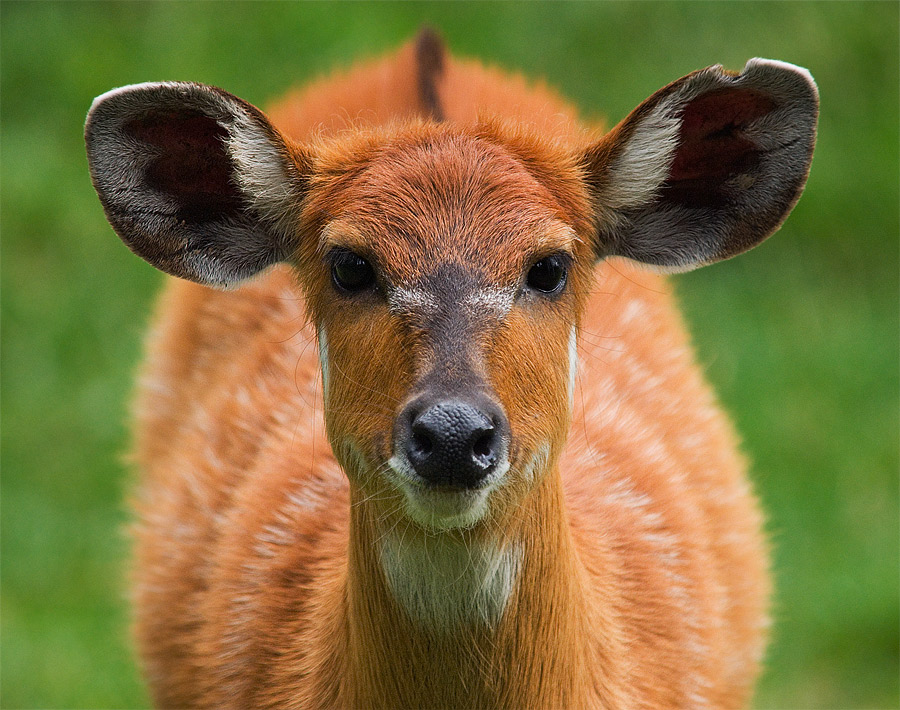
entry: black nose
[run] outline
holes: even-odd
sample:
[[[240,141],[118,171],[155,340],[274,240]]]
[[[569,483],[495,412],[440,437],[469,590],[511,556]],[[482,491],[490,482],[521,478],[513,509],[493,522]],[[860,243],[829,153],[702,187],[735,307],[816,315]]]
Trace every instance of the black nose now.
[[[401,427],[399,444],[403,446],[409,461],[416,473],[431,484],[461,488],[477,488],[506,456],[508,429],[505,417],[499,407],[490,403],[475,404],[457,399],[447,399],[421,407],[414,404],[406,408],[400,417]]]

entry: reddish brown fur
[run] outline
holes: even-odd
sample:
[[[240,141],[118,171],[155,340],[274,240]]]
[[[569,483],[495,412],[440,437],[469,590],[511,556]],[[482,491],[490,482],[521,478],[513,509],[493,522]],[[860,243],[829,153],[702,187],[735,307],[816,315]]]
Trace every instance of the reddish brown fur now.
[[[145,475],[137,493],[136,628],[155,702],[161,706],[317,708],[326,707],[740,707],[747,703],[764,647],[768,580],[760,517],[730,430],[696,368],[666,282],[621,260],[604,261],[592,271],[590,203],[568,149],[586,142],[572,110],[549,92],[471,62],[447,58],[438,86],[447,123],[420,122],[412,45],[397,55],[317,84],[274,108],[269,117],[293,140],[315,141],[316,178],[306,205],[296,271],[281,266],[236,291],[222,292],[172,279],[160,305],[138,401],[137,461]],[[502,325],[473,344],[515,434],[514,458],[550,441],[549,470],[532,489],[519,482],[503,493],[485,524],[444,534],[468,544],[498,538],[523,545],[522,570],[497,628],[473,625],[448,634],[410,621],[387,588],[376,551],[382,538],[398,525],[412,545],[430,534],[402,519],[395,492],[377,477],[363,475],[341,443],[350,437],[367,460],[389,457],[391,423],[429,356],[417,334],[379,305],[357,314],[330,296],[320,231],[326,241],[352,247],[385,267],[397,283],[417,278],[422,264],[453,257],[479,269],[490,283],[503,284],[535,257],[564,247],[577,258],[568,295],[556,302],[512,311]],[[315,326],[326,330],[332,372],[327,429],[347,472],[338,465],[325,434]],[[578,323],[580,367],[571,422],[567,413],[568,341],[572,322]],[[406,201],[405,185],[437,170],[432,203]],[[475,185],[456,213],[444,203],[447,184]]]

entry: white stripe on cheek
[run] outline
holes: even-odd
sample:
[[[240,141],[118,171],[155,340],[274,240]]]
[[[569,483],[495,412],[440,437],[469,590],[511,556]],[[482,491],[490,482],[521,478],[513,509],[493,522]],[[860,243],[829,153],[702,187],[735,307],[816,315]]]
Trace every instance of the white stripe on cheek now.
[[[569,345],[569,367],[568,390],[568,400],[570,411],[574,405],[574,391],[578,368],[577,343],[576,327],[573,325],[570,332]]]
[[[329,382],[330,372],[327,339],[324,329],[320,326],[317,331],[318,335],[318,351],[321,370],[322,374],[323,392],[323,398],[327,400],[329,388]]]

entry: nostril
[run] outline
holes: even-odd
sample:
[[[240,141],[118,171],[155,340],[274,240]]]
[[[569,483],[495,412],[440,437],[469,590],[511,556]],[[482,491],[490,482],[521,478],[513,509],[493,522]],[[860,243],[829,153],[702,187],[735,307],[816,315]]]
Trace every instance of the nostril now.
[[[432,453],[434,446],[432,439],[429,435],[421,431],[414,430],[410,446],[410,451],[418,458],[424,458],[428,456]]]
[[[490,463],[494,453],[494,442],[495,438],[493,429],[484,432],[474,443],[473,448],[473,453],[480,459],[484,460],[484,463]]]

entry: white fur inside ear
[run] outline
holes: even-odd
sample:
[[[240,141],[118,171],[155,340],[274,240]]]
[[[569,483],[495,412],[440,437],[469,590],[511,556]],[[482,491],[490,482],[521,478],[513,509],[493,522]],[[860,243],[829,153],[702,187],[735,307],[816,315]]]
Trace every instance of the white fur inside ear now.
[[[144,174],[156,156],[138,141],[123,131],[120,121],[115,116],[98,121],[101,125],[95,132],[94,143],[98,148],[90,152],[91,168],[98,189],[117,205],[132,201],[143,212],[149,214],[175,214],[179,208],[177,202],[164,193],[147,187]],[[104,113],[104,106],[112,102],[121,103],[125,108],[124,114],[127,118],[132,112],[138,114],[154,106],[145,97],[161,91],[177,91],[180,85],[175,82],[149,82],[115,88],[95,98],[88,113],[88,123],[93,119],[96,127],[96,117]]]
[[[650,202],[668,175],[677,148],[681,122],[679,114],[672,115],[674,101],[668,100],[662,102],[643,120],[630,137],[623,150],[614,159],[610,168],[610,187],[603,197],[603,208],[616,211],[633,208]]]
[[[789,106],[791,98],[807,87],[817,96],[816,84],[808,70],[780,61],[755,58],[748,61],[740,75],[734,76],[726,73],[720,65],[711,66],[692,75],[657,104],[640,122],[629,137],[622,151],[614,158],[610,167],[609,188],[603,196],[603,207],[610,210],[634,209],[651,201],[668,176],[678,145],[683,110],[690,101],[705,93],[720,87],[765,85],[765,89],[783,104]]]
[[[661,100],[644,116],[628,138],[622,151],[614,158],[610,167],[609,189],[603,195],[603,207],[612,212],[637,208],[652,201],[667,178],[678,148],[684,108],[692,99],[722,83],[724,74],[721,66],[716,65],[698,73]]]
[[[292,223],[298,216],[300,198],[292,189],[293,182],[289,173],[284,148],[273,141],[272,137],[247,115],[236,111],[232,124],[225,126],[229,130],[228,149],[236,167],[236,177],[242,192],[260,216],[272,223],[281,234],[291,232]]]

